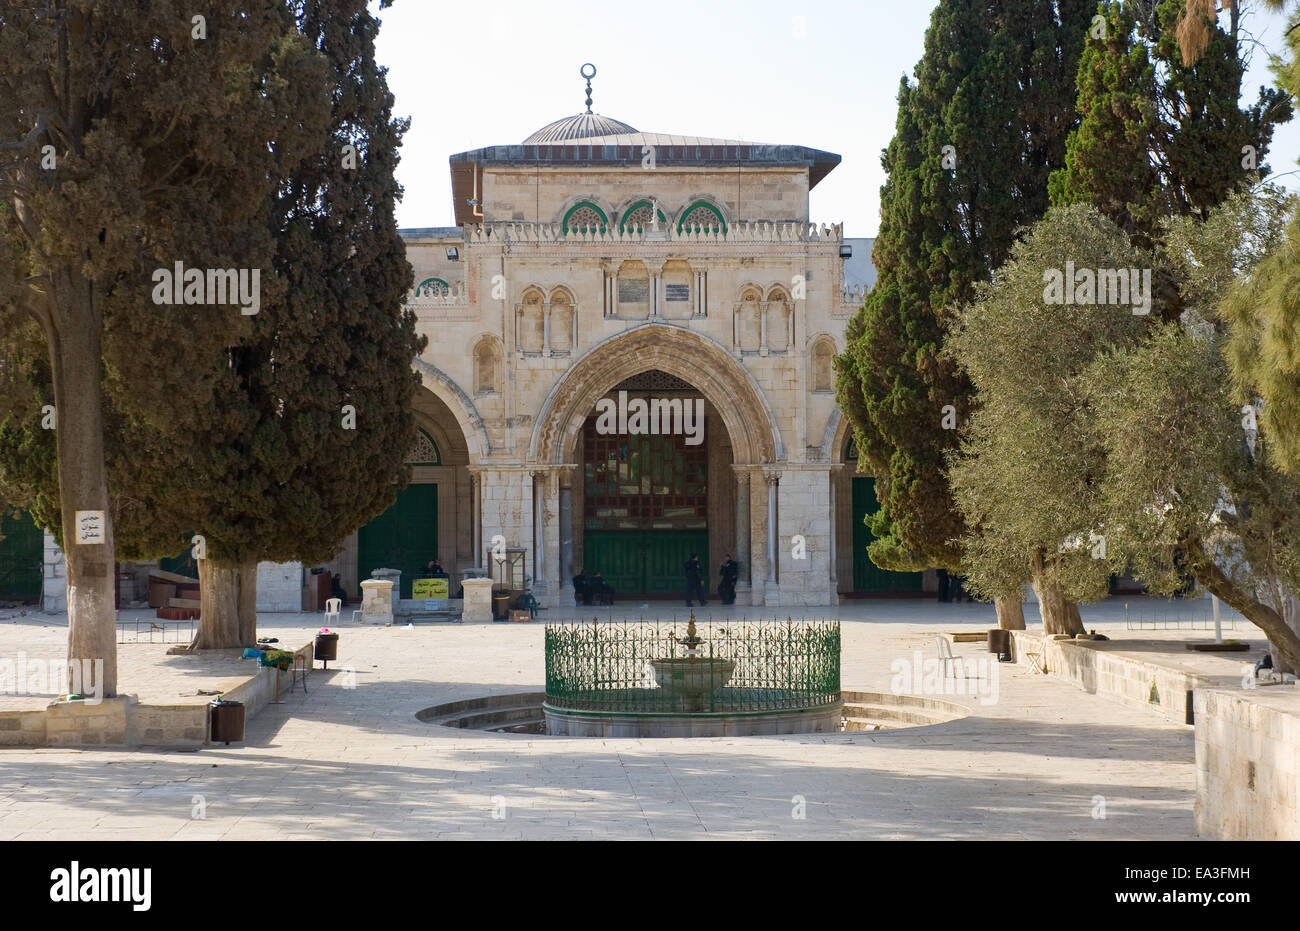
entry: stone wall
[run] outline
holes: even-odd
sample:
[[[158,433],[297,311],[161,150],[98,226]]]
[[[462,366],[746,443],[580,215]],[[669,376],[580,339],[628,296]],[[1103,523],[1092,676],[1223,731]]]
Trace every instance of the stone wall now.
[[[257,611],[273,613],[302,612],[303,590],[303,567],[301,563],[293,562],[284,563],[262,562],[257,565]]]
[[[1144,661],[1130,655],[1107,651],[1121,649],[1122,645],[1115,641],[1090,641],[1056,640],[1045,638],[1041,632],[1012,631],[1013,655],[1017,663],[1031,665],[1030,652],[1045,658],[1049,674],[1065,680],[1087,692],[1158,712],[1170,720],[1190,724],[1191,696],[1194,689],[1221,685],[1217,678],[1199,676]]]
[[[1198,690],[1195,695],[1196,820],[1198,834],[1224,840],[1300,840],[1300,692],[1290,686],[1269,686],[1251,690]]]
[[[62,613],[67,611],[66,572],[65,556],[53,537],[47,532],[44,536],[42,609],[48,613]]]

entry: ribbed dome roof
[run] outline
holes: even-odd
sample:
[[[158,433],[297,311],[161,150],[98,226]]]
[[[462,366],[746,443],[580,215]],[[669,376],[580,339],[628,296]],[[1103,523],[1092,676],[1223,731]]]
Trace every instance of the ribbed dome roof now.
[[[544,144],[626,133],[636,133],[636,129],[626,123],[594,113],[586,112],[558,120],[546,125],[525,139],[523,144]]]

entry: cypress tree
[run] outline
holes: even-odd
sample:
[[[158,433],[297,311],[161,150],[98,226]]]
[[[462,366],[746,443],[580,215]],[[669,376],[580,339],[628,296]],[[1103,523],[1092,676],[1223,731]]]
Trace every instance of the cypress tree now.
[[[941,354],[942,342],[958,311],[1006,257],[1020,229],[1038,219],[1048,208],[1049,173],[1064,164],[1066,138],[1076,125],[1074,75],[1096,4],[1080,0],[1005,0],[993,3],[945,0],[933,12],[915,82],[902,80],[895,136],[881,158],[888,177],[881,193],[881,223],[873,257],[878,283],[847,331],[847,351],[836,360],[839,403],[850,421],[864,466],[874,475],[881,507],[872,520],[871,560],[883,568],[908,571],[934,565],[960,570],[965,527],[944,474],[946,459],[955,448],[958,429],[971,411],[971,384],[954,359]]]
[[[195,14],[190,6],[168,2],[113,5],[73,0],[36,5],[0,0],[0,334],[8,375],[0,380],[10,405],[0,408],[0,485],[7,501],[32,505],[34,516],[63,544],[67,565],[70,662],[103,662],[97,685],[105,696],[116,695],[115,519],[121,502],[112,499],[109,461],[121,436],[116,421],[137,397],[158,418],[167,404],[200,405],[215,377],[198,361],[210,347],[228,345],[248,332],[249,322],[234,306],[193,308],[152,303],[152,274],[159,269],[213,267],[270,270],[273,246],[266,223],[268,185],[278,180],[277,163],[298,157],[297,111],[311,82],[311,59],[279,0],[255,1],[240,12]],[[77,512],[104,512],[91,542],[77,541]],[[44,429],[39,415],[46,404],[55,407],[56,429]]]

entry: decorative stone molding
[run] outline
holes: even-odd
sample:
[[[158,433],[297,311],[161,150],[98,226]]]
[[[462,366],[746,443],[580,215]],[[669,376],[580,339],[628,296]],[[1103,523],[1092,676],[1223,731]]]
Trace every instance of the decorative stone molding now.
[[[786,456],[772,410],[750,374],[716,341],[681,327],[650,323],[633,328],[598,344],[576,361],[550,392],[538,413],[528,456],[532,462],[561,462],[575,455],[578,438],[586,417],[604,394],[623,380],[653,368],[683,379],[713,401],[728,430],[736,459],[752,462],[777,461]]]

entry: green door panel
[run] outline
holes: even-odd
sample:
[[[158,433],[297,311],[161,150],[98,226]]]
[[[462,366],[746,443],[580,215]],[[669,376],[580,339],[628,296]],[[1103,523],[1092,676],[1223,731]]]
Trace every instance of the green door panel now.
[[[647,595],[684,594],[685,582],[682,567],[692,552],[700,554],[702,563],[708,563],[708,531],[589,531],[584,534],[584,569],[589,577],[599,570],[619,595]]]
[[[401,490],[393,506],[361,529],[358,534],[358,581],[369,579],[373,570],[380,567],[401,570],[400,598],[412,598],[412,580],[438,552],[437,484],[412,484]]]
[[[44,535],[42,530],[36,526],[26,511],[19,511],[16,515],[6,507],[0,510],[0,600],[34,603],[40,601],[42,588]]]
[[[853,514],[853,587],[856,592],[904,592],[923,591],[923,574],[918,572],[893,572],[881,569],[874,564],[868,556],[867,547],[875,538],[863,519],[877,510],[878,504],[875,494],[873,477],[854,477],[852,482]]]

